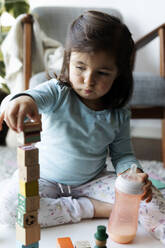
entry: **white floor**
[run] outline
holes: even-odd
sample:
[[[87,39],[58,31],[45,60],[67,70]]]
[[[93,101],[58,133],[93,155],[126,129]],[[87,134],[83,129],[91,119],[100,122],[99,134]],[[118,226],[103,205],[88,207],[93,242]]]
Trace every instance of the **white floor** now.
[[[44,229],[41,230],[41,241],[39,242],[40,246],[38,247],[43,248],[48,248],[46,247],[55,248],[56,246],[56,238],[61,237],[67,237],[69,236],[72,240],[72,241],[74,245],[76,241],[84,240],[88,240],[93,248],[95,244],[94,239],[94,234],[96,231],[98,225],[106,225],[107,227],[107,220],[103,219],[101,220],[86,220],[80,223],[76,224],[71,224],[55,227]],[[135,241],[131,244],[127,244],[123,245],[119,244],[113,242],[108,239],[107,246],[107,248],[128,248],[126,247],[133,248],[164,248],[164,245],[154,238],[149,234],[145,232],[141,226],[139,226],[136,237],[134,240]],[[1,228],[0,226],[0,248],[12,248],[16,247],[15,231],[14,227],[13,229],[9,228]]]

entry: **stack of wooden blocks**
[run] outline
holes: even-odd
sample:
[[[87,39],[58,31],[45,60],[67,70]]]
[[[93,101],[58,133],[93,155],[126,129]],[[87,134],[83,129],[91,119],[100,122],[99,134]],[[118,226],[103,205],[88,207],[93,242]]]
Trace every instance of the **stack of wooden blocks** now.
[[[38,223],[38,212],[40,200],[39,193],[39,183],[38,181],[40,173],[39,166],[39,152],[37,147],[33,144],[40,141],[41,122],[34,122],[28,121],[24,123],[23,132],[20,133],[18,138],[19,144],[21,141],[21,146],[18,146],[17,151],[17,161],[19,169],[19,186],[18,203],[17,214],[16,231],[17,247],[24,248],[39,248],[40,232],[40,226]]]

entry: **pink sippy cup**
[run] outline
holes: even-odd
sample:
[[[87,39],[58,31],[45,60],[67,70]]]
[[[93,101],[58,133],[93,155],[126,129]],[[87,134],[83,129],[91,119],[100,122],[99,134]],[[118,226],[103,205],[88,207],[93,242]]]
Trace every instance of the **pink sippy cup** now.
[[[132,241],[136,235],[137,228],[138,222],[138,212],[142,194],[143,192],[142,187],[143,189],[143,184],[140,179],[136,170],[137,167],[134,163],[131,167],[130,171],[117,177],[117,178],[115,182],[115,202],[109,219],[108,228],[109,237],[114,241],[118,243],[128,243]]]

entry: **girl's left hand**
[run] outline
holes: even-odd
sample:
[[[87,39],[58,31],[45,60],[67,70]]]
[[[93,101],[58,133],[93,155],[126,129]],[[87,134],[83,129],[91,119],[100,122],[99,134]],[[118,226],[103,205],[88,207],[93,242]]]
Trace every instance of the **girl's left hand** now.
[[[148,181],[148,175],[146,173],[142,172],[139,170],[138,172],[137,170],[139,177],[141,177],[142,182],[144,183],[143,190],[144,193],[142,194],[142,198],[140,199],[145,200],[146,200],[146,203],[150,202],[152,199],[152,183],[149,179]]]
[[[142,198],[140,199],[145,200],[146,200],[146,203],[150,202],[152,199],[152,183],[149,179],[148,181],[148,174],[144,173],[143,171],[138,168],[137,167],[137,172],[139,176],[141,179],[142,183],[144,183],[143,190]],[[128,170],[124,172],[119,174],[119,175],[124,173],[128,171],[129,169]]]

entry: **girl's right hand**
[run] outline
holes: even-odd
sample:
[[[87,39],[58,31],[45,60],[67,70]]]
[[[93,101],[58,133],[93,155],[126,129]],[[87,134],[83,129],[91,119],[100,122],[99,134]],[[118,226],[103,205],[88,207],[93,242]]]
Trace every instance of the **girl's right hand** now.
[[[40,117],[39,115],[37,106],[34,100],[29,96],[27,96],[23,95],[8,102],[7,103],[3,109],[3,110],[0,116],[0,131],[2,130],[2,126],[3,120],[5,121],[8,126],[8,127],[17,132],[21,132],[23,129],[24,118],[27,117],[32,120],[41,122],[40,121]]]

